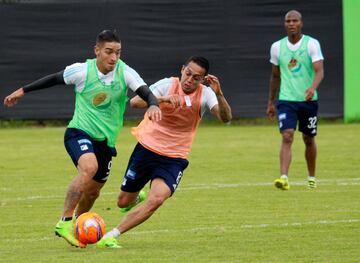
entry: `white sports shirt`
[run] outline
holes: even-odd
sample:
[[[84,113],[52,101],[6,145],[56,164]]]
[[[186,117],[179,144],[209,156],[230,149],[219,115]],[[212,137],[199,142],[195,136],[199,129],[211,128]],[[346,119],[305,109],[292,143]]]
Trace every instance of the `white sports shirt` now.
[[[64,80],[66,84],[74,84],[77,91],[80,92],[84,89],[87,72],[87,68],[88,66],[86,62],[84,63],[75,63],[66,67],[63,74]],[[135,92],[140,86],[147,85],[137,72],[126,64],[125,63],[124,72],[124,77],[126,85],[130,89]],[[103,83],[107,85],[111,83],[114,79],[115,69],[107,74],[105,75],[97,69],[98,76]]]
[[[319,41],[311,37],[310,38],[308,42],[308,53],[311,58],[313,63],[320,60],[324,60],[324,59],[319,42]],[[275,65],[278,66],[279,64],[278,59],[279,61],[280,47],[280,41],[282,40],[280,40],[273,43],[270,50],[270,62]],[[294,51],[298,49],[300,47],[304,37],[304,34],[301,39],[295,44],[293,44],[287,40],[287,45],[290,50]]]
[[[207,107],[210,110],[216,105],[218,104],[218,101],[214,92],[210,87],[206,86],[204,86],[202,94],[201,105],[201,117],[205,112]],[[153,84],[149,87],[150,89],[156,97],[163,96],[167,96],[172,85],[172,79],[170,78],[165,78],[160,80]]]

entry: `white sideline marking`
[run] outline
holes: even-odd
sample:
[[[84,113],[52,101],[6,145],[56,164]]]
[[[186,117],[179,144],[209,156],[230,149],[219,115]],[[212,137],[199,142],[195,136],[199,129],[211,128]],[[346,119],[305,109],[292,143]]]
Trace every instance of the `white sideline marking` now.
[[[232,232],[236,232],[242,229],[248,229],[271,228],[269,227],[276,228],[295,227],[313,225],[323,225],[344,224],[359,223],[360,219],[345,219],[343,220],[324,220],[304,222],[283,223],[279,224],[245,224],[238,226],[222,226],[204,227],[200,227],[180,230],[168,229],[155,230],[141,231],[134,231],[126,233],[126,235],[144,235],[159,234],[163,233],[172,234],[184,232],[206,232],[211,231]],[[3,239],[4,242],[28,242],[45,241],[52,240],[58,237],[52,236],[54,237],[33,238],[23,238]]]
[[[199,190],[210,189],[233,188],[247,187],[262,186],[273,186],[273,182],[260,182],[258,183],[243,183],[227,184],[221,183],[203,184],[199,184],[181,187],[180,185],[177,191],[186,191]],[[343,178],[341,179],[325,179],[317,180],[318,185],[330,185],[335,184],[339,186],[360,185],[360,178]],[[7,202],[20,201],[32,200],[41,199],[63,199],[65,196],[65,192],[64,195],[60,195],[40,196],[42,195],[20,197],[10,198],[5,198],[1,199],[0,207],[5,206]],[[305,180],[303,181],[290,181],[291,185],[307,185],[307,181]],[[117,195],[119,192],[102,192],[101,195]]]
[[[202,227],[195,228],[182,230],[172,230],[166,229],[160,230],[140,231],[136,231],[127,233],[127,234],[138,235],[146,234],[165,233],[185,232],[214,231],[220,231],[225,232],[227,231],[232,232],[236,232],[236,230],[245,229],[270,228],[269,227],[277,228],[292,227],[311,225],[327,225],[343,223],[356,223],[360,222],[360,219],[348,219],[346,220],[324,220],[304,222],[283,223],[281,224],[259,224],[255,225],[247,224],[240,225],[239,227],[229,226]]]

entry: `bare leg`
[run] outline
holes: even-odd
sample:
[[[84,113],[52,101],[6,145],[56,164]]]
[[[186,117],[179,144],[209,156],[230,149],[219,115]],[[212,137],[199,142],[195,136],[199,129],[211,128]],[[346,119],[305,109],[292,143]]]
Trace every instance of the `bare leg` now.
[[[119,208],[123,208],[127,207],[135,202],[138,196],[139,192],[136,192],[132,193],[128,192],[120,191],[118,198],[118,202],[117,204]]]
[[[303,134],[303,140],[305,144],[305,158],[307,163],[308,171],[308,175],[311,176],[315,176],[316,164],[317,148],[315,140],[315,138],[307,135]]]
[[[92,178],[96,173],[98,166],[97,160],[95,154],[91,153],[87,153],[82,155],[79,159],[77,169],[78,167],[78,175],[73,179],[68,188],[64,204],[64,209],[62,215],[64,217],[72,217],[74,211],[77,205],[81,198],[84,191],[84,187],[88,182],[92,180]]]
[[[100,191],[101,189],[104,185],[104,183],[99,183],[93,180],[87,182],[84,188],[84,192],[83,193],[76,209],[76,215],[78,216],[82,214],[83,213],[90,211],[95,201],[98,197],[100,195]]]
[[[152,182],[150,191],[148,197],[145,202],[141,205],[137,207],[124,217],[120,224],[116,228],[121,232],[119,233],[124,233],[147,220],[163,203],[167,199],[171,196],[171,192],[169,188],[162,179],[156,177]]]
[[[282,132],[282,141],[280,151],[280,171],[281,175],[288,175],[290,165],[292,158],[291,146],[292,146],[294,134],[294,129],[287,129]]]

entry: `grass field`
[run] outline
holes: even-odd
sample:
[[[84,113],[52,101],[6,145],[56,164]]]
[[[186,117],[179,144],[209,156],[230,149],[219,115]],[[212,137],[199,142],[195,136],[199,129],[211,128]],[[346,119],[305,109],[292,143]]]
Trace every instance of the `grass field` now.
[[[0,176],[1,218],[0,262],[360,262],[360,124],[320,124],[318,137],[318,189],[308,190],[306,184],[306,168],[304,160],[304,147],[298,132],[293,147],[293,161],[290,172],[291,189],[287,191],[276,190],[271,182],[278,176],[278,153],[280,138],[276,126],[200,126],[189,160],[190,164],[175,195],[149,220],[121,237],[122,250],[100,250],[93,246],[82,249],[73,248],[53,234],[54,227],[60,215],[67,186],[76,172],[63,146],[64,128],[34,128],[0,129]],[[122,217],[116,207],[116,198],[126,164],[135,142],[130,135],[129,127],[124,127],[118,145],[118,156],[114,161],[111,176],[93,210],[103,216],[109,229],[115,226]]]

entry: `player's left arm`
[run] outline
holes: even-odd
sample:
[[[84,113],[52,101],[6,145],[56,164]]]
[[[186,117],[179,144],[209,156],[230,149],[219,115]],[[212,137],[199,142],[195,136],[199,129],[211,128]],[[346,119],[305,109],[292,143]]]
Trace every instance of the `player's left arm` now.
[[[213,75],[208,74],[205,78],[214,92],[217,98],[218,102],[218,104],[214,105],[210,110],[212,114],[216,116],[219,120],[225,123],[226,123],[230,122],[232,118],[232,114],[231,109],[226,99],[225,98],[221,89],[220,83],[217,77]]]
[[[182,103],[182,101],[181,96],[180,96],[176,94],[168,95],[168,92],[172,84],[172,79],[170,78],[165,78],[163,79],[158,81],[149,87],[150,91],[153,93],[156,98],[158,103],[160,104],[165,103],[169,103],[173,105],[175,107],[180,107]],[[136,108],[144,108],[148,106],[147,102],[138,95],[130,99],[130,103],[131,107]]]
[[[133,69],[127,65],[125,65],[124,72],[124,76],[126,85],[132,90],[136,93],[140,100],[142,100],[144,104],[144,108],[148,107],[147,112],[150,120],[157,121],[161,120],[162,116],[161,110],[160,110],[158,101],[152,92],[137,72]]]
[[[320,60],[313,63],[313,67],[315,72],[315,77],[313,82],[311,86],[305,92],[305,98],[308,102],[309,101],[313,98],[315,92],[318,88],[320,84],[324,77],[324,71],[323,60]]]
[[[151,120],[157,121],[161,120],[162,116],[161,110],[160,110],[158,101],[147,85],[144,85],[140,87],[135,91],[137,95],[145,104],[148,107],[147,112],[148,115]]]
[[[324,67],[323,62],[324,58],[322,53],[320,44],[318,40],[311,38],[309,42],[308,43],[308,50],[313,64],[313,68],[315,73],[315,76],[313,82],[310,87],[306,90],[304,95],[306,100],[307,101],[311,101],[313,97],[316,90],[318,89],[321,82],[324,77]]]

